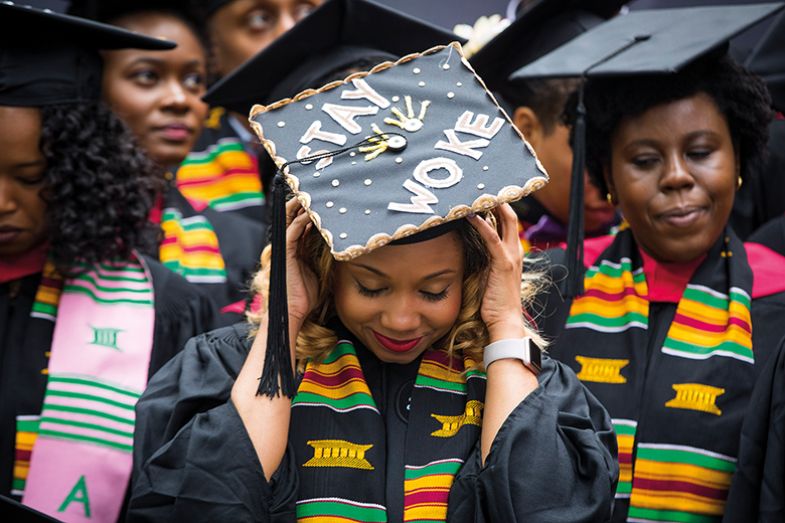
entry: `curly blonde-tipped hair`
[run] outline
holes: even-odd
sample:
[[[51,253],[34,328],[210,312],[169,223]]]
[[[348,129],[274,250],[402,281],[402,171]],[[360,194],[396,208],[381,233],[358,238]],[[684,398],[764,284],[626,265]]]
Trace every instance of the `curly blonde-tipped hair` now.
[[[489,342],[488,331],[479,314],[490,265],[490,258],[481,236],[466,220],[461,220],[456,230],[463,251],[464,275],[462,286],[462,303],[455,323],[447,335],[434,348],[447,350],[450,356],[458,352],[475,362],[473,368],[482,368],[482,351]],[[317,304],[304,323],[297,337],[295,349],[298,368],[302,369],[306,361],[320,361],[328,355],[338,341],[336,333],[327,326],[336,318],[333,295],[334,267],[335,262],[326,243],[316,229],[312,228],[300,244],[300,257],[316,277],[318,284]],[[246,313],[252,326],[251,335],[255,336],[267,310],[266,298],[269,290],[271,248],[268,244],[261,255],[261,268],[254,277],[251,288],[252,293],[263,297],[260,309]],[[521,303],[524,308],[530,304],[543,284],[542,273],[524,272],[521,284]],[[525,317],[528,333],[543,348],[544,343]],[[495,224],[493,215],[488,213],[490,220]]]

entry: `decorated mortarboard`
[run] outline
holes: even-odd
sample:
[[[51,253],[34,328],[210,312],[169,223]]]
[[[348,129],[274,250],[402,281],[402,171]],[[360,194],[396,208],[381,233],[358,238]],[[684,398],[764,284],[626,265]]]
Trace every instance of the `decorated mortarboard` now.
[[[203,99],[213,106],[222,106],[246,115],[254,104],[268,103],[308,88],[320,87],[325,82],[320,80],[327,74],[337,71],[361,57],[383,57],[380,61],[394,59],[438,45],[461,39],[447,31],[369,0],[328,0],[270,45],[214,85]]]
[[[109,25],[77,17],[8,2],[0,2],[0,105],[11,106],[38,107],[46,105],[97,100],[100,96],[102,62],[97,50],[104,49],[138,48],[145,49],[173,49],[176,44],[162,39],[152,38]]]
[[[272,256],[267,357],[259,393],[276,395],[279,369],[284,394],[293,394],[288,356],[288,336],[285,285],[285,212],[283,194],[288,186],[301,203],[337,260],[349,260],[397,240],[421,234],[475,212],[485,211],[523,197],[545,184],[548,178],[529,146],[462,55],[460,44],[454,43],[377,65],[368,72],[358,72],[340,80],[252,110],[250,122],[279,169],[274,190]]]
[[[515,19],[509,26],[481,48],[470,60],[477,73],[483,78],[490,89],[502,92],[515,89],[515,82],[511,82],[509,77],[512,72],[542,56],[579,35],[596,26],[617,13],[626,0],[593,0],[589,1],[569,0],[538,0],[519,9]]]
[[[512,81],[540,78],[554,78],[577,77],[588,79],[602,77],[620,77],[649,74],[672,74],[698,59],[727,48],[728,40],[759,21],[781,10],[785,3],[768,3],[738,6],[702,7],[634,11],[612,19],[584,33],[548,54],[514,72],[511,76]],[[573,126],[573,160],[567,254],[568,277],[565,281],[564,293],[568,296],[576,296],[583,291],[583,187],[585,160],[585,108],[583,104],[583,88],[581,86]]]

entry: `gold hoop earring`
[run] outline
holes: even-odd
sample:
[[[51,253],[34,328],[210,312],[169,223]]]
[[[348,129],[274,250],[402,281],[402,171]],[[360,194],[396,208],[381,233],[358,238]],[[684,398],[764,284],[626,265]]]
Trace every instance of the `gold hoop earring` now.
[[[740,176],[738,176],[737,179],[737,190],[741,189],[741,188],[743,184],[743,178]]]
[[[611,193],[607,193],[606,195],[606,199],[609,204],[611,205],[615,205],[613,195],[612,197]]]

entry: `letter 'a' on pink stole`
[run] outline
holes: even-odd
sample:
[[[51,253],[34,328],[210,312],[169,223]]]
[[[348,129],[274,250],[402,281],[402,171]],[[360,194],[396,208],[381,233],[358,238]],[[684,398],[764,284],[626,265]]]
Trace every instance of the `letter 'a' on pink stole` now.
[[[102,264],[65,282],[52,342],[48,381],[41,417],[39,434],[34,446],[23,500],[24,504],[66,522],[115,522],[119,515],[132,471],[132,446],[135,417],[133,408],[146,385],[154,332],[153,288],[150,273],[140,262],[117,265]]]

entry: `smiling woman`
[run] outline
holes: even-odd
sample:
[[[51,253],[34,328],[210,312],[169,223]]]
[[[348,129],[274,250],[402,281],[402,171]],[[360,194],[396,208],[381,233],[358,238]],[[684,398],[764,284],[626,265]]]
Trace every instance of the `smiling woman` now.
[[[584,86],[587,168],[595,183],[617,205],[628,224],[617,235],[585,241],[585,293],[566,301],[554,291],[548,294],[541,328],[555,340],[550,353],[570,366],[612,414],[618,440],[621,471],[612,521],[719,521],[723,514],[739,452],[739,431],[758,375],[784,334],[785,286],[782,282],[785,259],[741,241],[728,223],[735,195],[743,180],[755,176],[764,154],[768,123],[772,115],[769,96],[762,81],[738,65],[720,49],[679,59],[686,63],[660,73],[590,78]],[[712,8],[653,13],[673,21],[693,17],[686,35],[654,35],[670,41],[677,39],[686,52],[694,52],[696,34],[703,38],[703,23],[713,33],[723,33],[710,21]],[[574,119],[579,102],[575,95],[568,106]],[[564,251],[553,252],[554,267],[558,267]],[[649,19],[632,34],[657,25]],[[631,22],[635,18],[620,17],[616,26]],[[741,12],[724,24],[739,24]]]

